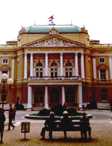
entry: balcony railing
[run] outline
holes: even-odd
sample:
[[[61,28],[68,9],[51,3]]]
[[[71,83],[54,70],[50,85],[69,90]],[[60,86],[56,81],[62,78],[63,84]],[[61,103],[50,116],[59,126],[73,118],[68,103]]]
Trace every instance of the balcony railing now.
[[[30,79],[33,80],[80,80],[82,78],[79,76],[73,76],[69,77],[61,76],[53,77],[49,76],[45,76],[41,77],[31,76]]]
[[[105,83],[112,82],[112,80],[110,79],[93,79],[94,82],[101,83]]]

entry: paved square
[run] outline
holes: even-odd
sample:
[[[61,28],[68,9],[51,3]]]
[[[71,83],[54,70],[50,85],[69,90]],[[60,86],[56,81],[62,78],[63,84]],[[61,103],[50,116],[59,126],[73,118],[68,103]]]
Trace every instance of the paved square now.
[[[58,146],[56,145],[63,146],[75,146],[73,145],[82,146],[93,146],[91,145],[100,146],[112,146],[112,112],[110,111],[102,111],[92,110],[87,112],[93,115],[93,117],[90,121],[92,129],[92,135],[93,139],[91,141],[87,141],[85,142],[80,140],[80,133],[78,132],[68,132],[68,135],[69,139],[65,141],[63,138],[63,132],[54,132],[53,134],[54,140],[50,141],[48,139],[44,140],[41,140],[40,133],[44,121],[32,120],[24,119],[24,116],[27,112],[25,111],[17,111],[15,126],[16,124],[15,130],[7,131],[7,125],[5,126],[4,139],[4,144],[0,144],[6,146]],[[31,130],[30,134],[27,134],[27,136],[28,140],[23,140],[24,135],[22,134],[21,133],[21,121],[30,121],[31,123]],[[28,112],[29,113],[29,110]],[[6,114],[7,116],[7,113]],[[47,138],[47,135],[46,136]]]

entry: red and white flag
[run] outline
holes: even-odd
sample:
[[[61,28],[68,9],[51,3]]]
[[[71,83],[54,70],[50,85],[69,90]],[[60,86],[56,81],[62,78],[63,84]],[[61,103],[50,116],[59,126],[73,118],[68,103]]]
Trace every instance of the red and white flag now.
[[[54,20],[54,16],[52,15],[48,18],[49,22],[49,25],[55,25],[54,21],[52,20]]]
[[[54,17],[53,15],[48,18],[50,20],[48,21],[53,21]]]

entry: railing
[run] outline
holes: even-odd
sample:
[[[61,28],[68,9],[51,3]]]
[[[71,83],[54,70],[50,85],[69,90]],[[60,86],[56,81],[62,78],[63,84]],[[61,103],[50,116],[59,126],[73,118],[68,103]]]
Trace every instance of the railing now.
[[[53,77],[49,76],[45,76],[41,77],[31,76],[30,79],[33,80],[80,80],[82,78],[79,76],[73,76],[69,77],[61,76]]]
[[[105,85],[110,84],[111,85],[112,84],[112,80],[108,79],[104,80],[94,79],[92,81],[93,83],[105,86]]]
[[[108,79],[93,79],[93,81],[98,82],[104,83],[108,82],[112,82],[112,80]]]

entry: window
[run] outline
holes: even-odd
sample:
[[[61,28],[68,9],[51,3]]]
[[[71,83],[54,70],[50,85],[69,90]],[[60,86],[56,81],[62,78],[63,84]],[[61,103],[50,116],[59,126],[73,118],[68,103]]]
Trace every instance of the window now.
[[[100,72],[100,80],[106,80],[106,70],[104,69],[100,69],[99,74]]]
[[[5,74],[3,73],[8,74],[8,71],[2,71],[2,74]]]
[[[65,77],[72,77],[72,64],[68,61],[65,65]]]
[[[104,57],[100,57],[99,60],[99,62],[100,64],[104,63]]]
[[[8,64],[8,58],[2,58],[2,64]]]
[[[3,77],[5,73],[5,78],[4,76],[5,79],[9,78],[9,74],[8,70],[3,70],[5,71],[1,71],[2,78]]]
[[[57,77],[58,75],[58,66],[56,62],[53,62],[51,65],[50,74],[51,72],[51,77]]]
[[[36,73],[36,77],[41,77],[39,78],[43,77],[43,67],[41,62],[38,62],[36,65],[35,69]]]

